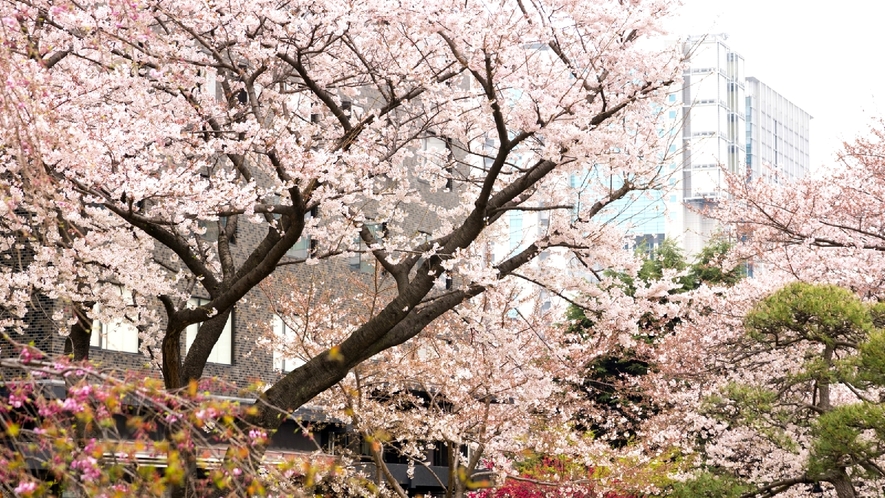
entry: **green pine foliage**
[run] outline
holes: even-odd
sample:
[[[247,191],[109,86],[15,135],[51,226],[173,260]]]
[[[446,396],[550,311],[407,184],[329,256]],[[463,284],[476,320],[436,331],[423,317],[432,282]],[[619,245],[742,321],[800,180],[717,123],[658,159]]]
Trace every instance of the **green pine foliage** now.
[[[796,455],[807,454],[804,472],[796,485],[831,483],[841,496],[854,496],[851,491],[858,479],[884,479],[878,462],[885,454],[885,408],[878,393],[885,387],[885,332],[882,328],[885,305],[865,303],[851,291],[832,285],[819,285],[797,282],[787,285],[756,305],[745,317],[746,342],[736,346],[734,370],[746,369],[771,375],[758,375],[759,383],[748,385],[734,382],[726,384],[717,395],[708,398],[705,407],[707,413],[734,427],[746,427],[771,444]],[[783,363],[793,365],[789,371],[774,360],[761,365],[756,358],[759,353],[774,359],[779,351],[783,356]],[[838,388],[844,393],[846,388],[854,394],[850,400],[836,400],[832,395]],[[759,482],[756,489],[771,489],[771,483]],[[680,491],[669,496],[691,496]]]
[[[729,266],[726,257],[734,244],[725,239],[714,239],[701,250],[692,264],[684,285],[687,290],[695,289],[702,284],[730,286],[735,284],[748,275],[744,264]]]
[[[769,342],[805,340],[830,345],[841,339],[855,340],[867,337],[873,325],[870,309],[848,290],[833,285],[814,285],[797,282],[786,286],[758,304],[745,318],[745,325],[752,338],[762,342]]]
[[[681,248],[671,239],[665,239],[660,246],[652,251],[645,257],[642,265],[638,273],[638,278],[646,283],[663,278],[664,269],[682,271],[689,267]]]
[[[708,470],[699,473],[687,480],[673,484],[666,496],[673,498],[738,498],[754,488],[739,479],[723,474],[719,474]]]
[[[662,279],[665,270],[673,270],[686,273],[677,279],[683,287],[673,292],[684,292],[694,290],[704,284],[714,286],[732,286],[748,275],[743,263],[731,265],[727,257],[734,244],[726,239],[714,238],[696,256],[690,264],[683,251],[673,239],[666,239],[656,248],[650,250],[643,246],[637,247],[636,251],[643,259],[642,264],[635,277],[623,272],[607,271],[606,275],[615,277],[623,284],[625,292],[631,296],[635,294],[637,280],[646,284]]]

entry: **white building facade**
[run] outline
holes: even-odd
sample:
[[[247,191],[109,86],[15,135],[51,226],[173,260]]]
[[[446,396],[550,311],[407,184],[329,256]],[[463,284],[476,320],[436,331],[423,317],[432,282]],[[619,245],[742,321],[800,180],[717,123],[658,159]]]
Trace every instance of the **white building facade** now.
[[[726,173],[742,174],[778,183],[787,182],[802,178],[810,172],[810,115],[756,78],[745,76],[745,63],[743,57],[726,45],[727,35],[720,34],[688,39],[682,47],[688,60],[684,73],[683,87],[674,96],[682,102],[681,122],[673,123],[683,138],[676,189],[661,197],[680,200],[676,206],[669,201],[664,223],[666,237],[676,240],[689,257],[699,252],[719,228],[715,220],[703,215],[703,211],[727,194]],[[637,240],[641,237],[660,239],[658,234],[636,231]]]
[[[747,149],[746,160],[748,172],[753,179],[764,178],[775,183],[790,182],[804,177],[810,173],[811,167],[809,151],[810,146],[809,131],[811,118],[809,114],[756,78],[750,77],[747,81],[746,113],[747,119]]]
[[[746,92],[744,74],[744,59],[725,44],[725,35],[710,35],[699,39],[685,41],[684,50],[690,61],[685,70],[681,94],[683,105],[681,129],[682,139],[681,211],[669,225],[667,236],[680,241],[687,254],[696,254],[716,231],[716,223],[699,212],[724,195],[726,173],[740,173],[746,165]]]

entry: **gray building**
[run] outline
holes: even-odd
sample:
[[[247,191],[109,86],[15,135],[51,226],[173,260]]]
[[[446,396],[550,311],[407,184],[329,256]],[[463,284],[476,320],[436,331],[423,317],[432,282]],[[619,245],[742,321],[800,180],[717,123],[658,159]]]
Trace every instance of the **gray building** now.
[[[753,77],[748,77],[747,82],[746,112],[747,120],[746,142],[747,146],[746,162],[748,173],[753,178],[765,178],[774,183],[787,182],[802,178],[810,172],[809,135],[811,116],[806,112],[764,83]]]

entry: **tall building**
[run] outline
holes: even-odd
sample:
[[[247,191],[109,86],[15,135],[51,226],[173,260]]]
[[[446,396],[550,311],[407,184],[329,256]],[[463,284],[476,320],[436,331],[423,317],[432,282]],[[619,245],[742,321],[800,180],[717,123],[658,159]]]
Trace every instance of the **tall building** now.
[[[662,218],[666,237],[677,240],[688,256],[698,253],[719,228],[716,222],[702,213],[727,194],[726,173],[747,174],[754,178],[765,178],[776,183],[792,181],[804,177],[810,170],[809,141],[810,115],[756,78],[745,76],[744,58],[728,46],[726,34],[690,38],[684,42],[683,50],[688,60],[684,73],[683,86],[671,96],[671,101],[682,100],[681,119],[672,119],[675,113],[671,110],[663,126],[669,126],[681,133],[681,174],[676,175],[673,189],[661,195],[659,199],[678,202],[662,202],[654,209],[645,213],[644,218]],[[633,228],[636,240],[660,240],[660,228],[650,231],[643,229],[654,224],[647,220]]]
[[[674,239],[689,258],[697,254],[720,228],[718,222],[702,213],[727,195],[726,174],[730,173],[758,178],[765,174],[772,182],[784,182],[802,178],[810,171],[809,147],[810,115],[757,79],[745,76],[745,59],[727,44],[727,34],[714,34],[689,38],[681,43],[687,63],[683,73],[683,86],[673,89],[659,115],[661,146],[662,170],[665,175],[661,190],[635,192],[608,207],[608,220],[629,235],[626,247],[654,249],[666,238]],[[539,212],[512,211],[508,219],[509,232],[499,234],[501,241],[494,246],[496,257],[503,258],[548,225]],[[576,192],[576,203],[586,202],[584,192],[593,199],[593,187],[600,179],[589,164],[587,170],[570,175],[568,187]],[[581,273],[582,267],[567,262],[562,265],[569,271]]]
[[[688,254],[697,253],[716,230],[716,222],[700,213],[703,209],[723,196],[725,187],[725,172],[739,173],[746,163],[746,140],[744,58],[725,44],[726,35],[709,35],[702,38],[690,38],[684,45],[684,52],[690,61],[685,70],[682,90],[683,116],[681,125],[682,139],[681,211],[668,230],[668,236],[678,239]]]
[[[762,82],[750,76],[747,80],[747,92],[746,105],[747,127],[746,138],[747,148],[746,161],[748,174],[754,179],[764,177],[775,183],[788,182],[804,177],[810,172],[809,139],[810,115]]]

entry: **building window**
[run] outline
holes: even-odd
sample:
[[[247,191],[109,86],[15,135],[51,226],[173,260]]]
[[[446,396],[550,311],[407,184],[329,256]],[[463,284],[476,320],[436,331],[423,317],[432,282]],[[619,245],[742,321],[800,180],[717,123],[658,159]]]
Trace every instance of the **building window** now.
[[[512,252],[522,245],[524,236],[523,229],[523,217],[521,211],[511,211],[509,218],[509,247]]]
[[[223,227],[226,231],[229,219],[230,218],[226,217],[219,217],[218,220],[204,220],[202,219],[198,220],[198,225],[203,231],[202,238],[210,242],[216,242],[218,239],[220,227]],[[227,234],[227,241],[232,244],[236,244],[236,232]]]
[[[341,109],[346,116],[354,118],[357,120],[361,120],[364,116],[365,112],[363,107],[355,104],[351,101],[347,100],[341,100]]]
[[[205,78],[201,86],[202,92],[209,97],[218,101],[222,101],[222,87],[218,80],[218,76],[217,71],[213,68],[206,68],[206,69],[197,74],[202,74]]]
[[[453,280],[448,272],[443,272],[436,280],[434,283],[434,290],[451,290],[453,286]]]
[[[450,191],[453,187],[453,169],[448,166],[451,156],[450,148],[448,143],[444,138],[433,136],[422,138],[421,143],[425,164],[432,164],[443,169],[443,173],[435,169],[433,174],[444,176],[446,180],[445,187],[445,191]]]
[[[310,252],[313,242],[309,236],[301,236],[296,242],[286,253],[286,255],[292,257],[300,259],[306,259]]]
[[[348,260],[351,269],[359,271],[363,273],[373,273],[374,269],[374,258],[369,251],[369,248],[358,234],[354,241],[354,245],[358,247],[358,252]],[[386,223],[366,223],[365,225],[376,240],[380,242],[383,237],[386,230]]]
[[[105,322],[94,320],[90,337],[90,346],[105,350],[137,353],[139,349],[138,331],[135,325],[120,318],[115,318]],[[131,291],[124,288],[118,287],[124,303],[135,305],[134,297]],[[96,304],[92,310],[96,314],[100,312],[100,305]]]
[[[444,139],[434,136],[430,136],[422,139],[422,151],[427,159],[427,161],[437,165],[441,165],[447,162],[449,154],[447,143]]]
[[[223,331],[213,348],[207,360],[208,363],[228,364],[232,364],[233,339],[232,326],[233,312],[231,312],[224,327]],[[186,351],[188,351],[196,337],[202,322],[189,325],[186,329]],[[188,305],[196,308],[208,304],[211,300],[193,297],[188,300]]]
[[[197,219],[197,224],[201,238],[211,243],[217,242],[222,227],[226,231],[229,219],[227,216],[220,216],[215,219]],[[211,171],[217,167],[222,167],[221,160],[213,166],[202,168],[200,172],[201,179],[208,183],[211,183]],[[236,243],[236,234],[234,230],[233,233],[226,233],[226,238],[228,243]]]
[[[275,315],[273,321],[273,332],[274,336],[273,345],[273,368],[284,373],[289,372],[305,364],[305,361],[291,353],[292,346],[297,339],[295,331],[287,325],[280,317]]]
[[[300,259],[305,259],[309,257],[312,252],[317,248],[317,241],[310,238],[310,235],[302,235],[290,249],[286,253],[286,255],[292,257]],[[304,217],[306,222],[311,219],[318,217],[318,209],[315,207],[307,212]],[[275,215],[278,220],[281,215]]]

